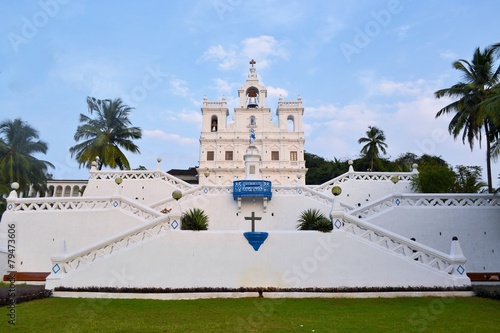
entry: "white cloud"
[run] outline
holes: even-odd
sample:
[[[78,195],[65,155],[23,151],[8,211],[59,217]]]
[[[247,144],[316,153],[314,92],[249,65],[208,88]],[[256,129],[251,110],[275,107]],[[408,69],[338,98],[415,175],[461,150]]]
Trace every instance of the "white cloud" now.
[[[233,93],[233,86],[227,81],[220,78],[211,79],[214,84],[214,86],[213,88],[218,92],[222,94],[229,94]]]
[[[377,77],[375,72],[369,71],[365,71],[357,74],[359,82],[364,86],[368,96],[377,96],[381,95],[390,96],[396,96],[400,97],[404,96],[408,97],[422,95],[433,95],[433,92],[439,89],[443,84],[441,80],[430,80],[418,79],[411,81],[407,81],[401,82]]]
[[[278,97],[280,96],[284,98],[288,96],[288,92],[286,89],[277,87],[268,86],[267,89],[268,93],[268,97]]]
[[[156,140],[168,142],[175,144],[195,146],[197,147],[199,144],[199,140],[193,138],[183,137],[177,134],[172,133],[168,133],[161,130],[144,130],[143,133],[145,137],[152,138]]]
[[[249,59],[254,59],[257,61],[259,69],[263,69],[268,67],[272,62],[272,58],[277,58],[288,59],[288,55],[284,46],[284,42],[279,42],[273,36],[263,36],[252,38],[247,38],[241,42],[243,49],[240,55]]]
[[[171,92],[177,95],[183,96],[187,96],[189,94],[189,90],[187,86],[187,82],[183,80],[179,79],[174,79],[169,82]]]
[[[219,62],[219,68],[223,70],[228,70],[236,68],[237,60],[238,56],[236,50],[232,46],[228,51],[221,45],[215,45],[209,47],[207,51],[206,50],[201,59],[206,60],[215,60]]]
[[[386,95],[410,95],[415,96],[420,94],[427,89],[428,85],[427,81],[420,79],[415,81],[399,82],[392,81],[388,80],[383,80],[378,83],[375,87],[377,91],[381,94]]]
[[[184,110],[184,108],[181,112],[177,113],[177,119],[188,123],[195,123],[200,125],[201,127],[202,117],[201,112],[197,111],[189,110]]]
[[[218,67],[222,70],[230,70],[238,68],[242,63],[242,59],[254,59],[257,61],[259,69],[263,69],[267,67],[272,63],[274,58],[288,59],[288,54],[284,45],[284,42],[276,40],[275,37],[263,35],[263,36],[248,38],[244,39],[240,44],[242,46],[230,45],[225,47],[221,45],[212,45],[204,53],[201,58],[201,60],[209,61],[214,60],[218,62]]]
[[[181,121],[181,122],[201,124],[202,118],[202,113],[191,110],[182,109],[181,111],[166,110],[158,113],[158,116],[163,120],[169,122],[177,122]]]

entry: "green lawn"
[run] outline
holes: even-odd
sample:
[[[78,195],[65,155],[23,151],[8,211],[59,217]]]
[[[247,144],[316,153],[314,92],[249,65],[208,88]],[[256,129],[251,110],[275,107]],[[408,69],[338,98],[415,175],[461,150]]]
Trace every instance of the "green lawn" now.
[[[317,332],[500,332],[500,301],[476,297],[464,298],[431,298],[347,299],[282,299],[260,298],[198,300],[180,301],[83,299],[49,298],[22,303],[16,306],[16,325],[8,324],[8,307],[0,307],[1,317],[0,332],[66,332],[70,333],[87,332]]]

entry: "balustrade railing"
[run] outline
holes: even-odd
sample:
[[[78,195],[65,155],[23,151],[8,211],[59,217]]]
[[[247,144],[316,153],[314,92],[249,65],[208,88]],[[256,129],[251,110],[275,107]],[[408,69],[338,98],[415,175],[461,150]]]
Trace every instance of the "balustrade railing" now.
[[[155,179],[159,179],[166,182],[183,191],[186,191],[194,186],[169,174],[163,171],[159,170],[155,170],[151,171],[147,170],[136,170],[114,171],[104,171],[90,170],[90,180],[108,180],[112,179],[121,178],[125,180],[136,180]]]
[[[463,256],[458,258],[454,257],[393,233],[389,231],[366,222],[347,213],[339,212],[333,215],[333,221],[334,230],[342,230],[353,236],[361,239],[377,247],[381,248],[394,254],[408,259],[414,261],[445,274],[453,275],[457,277],[466,277],[464,264],[467,260]]]
[[[443,207],[478,207],[482,206],[495,207],[500,207],[500,197],[489,194],[413,194],[402,193],[398,194],[393,194],[386,196],[367,205],[349,211],[349,213],[360,218],[365,218],[382,213],[394,207],[430,207],[434,208]]]
[[[321,192],[329,192],[333,186],[340,185],[345,182],[352,181],[381,181],[385,182],[392,181],[392,177],[397,176],[399,181],[405,181],[410,182],[412,178],[417,173],[413,172],[347,172],[329,181],[319,185],[313,187],[314,190]]]
[[[89,246],[67,255],[55,256],[52,259],[52,278],[57,278],[64,274],[70,273],[84,266],[95,262],[132,247],[137,246],[144,242],[161,236],[171,230],[170,223],[170,219],[168,215],[160,214],[162,215],[144,224],[142,224],[124,232],[122,234],[106,240],[98,244]]]
[[[7,199],[7,211],[15,213],[37,211],[74,211],[119,209],[129,214],[135,215],[143,221],[149,221],[161,215],[159,212],[147,206],[142,205],[136,201],[125,198],[125,197],[114,196],[112,197],[66,197],[56,198],[52,197],[34,198],[11,198]]]

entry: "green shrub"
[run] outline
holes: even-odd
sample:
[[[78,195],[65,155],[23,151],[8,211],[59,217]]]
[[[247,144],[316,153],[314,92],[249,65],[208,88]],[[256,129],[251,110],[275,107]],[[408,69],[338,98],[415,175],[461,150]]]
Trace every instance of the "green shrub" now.
[[[196,230],[194,231],[207,230],[208,228],[208,222],[209,218],[202,209],[197,208],[193,208],[184,213],[181,218],[181,229],[184,230]]]
[[[298,230],[314,230],[324,232],[329,232],[333,229],[333,225],[329,219],[325,217],[321,211],[317,209],[308,209],[303,211],[300,216],[297,222],[298,222],[297,226],[296,226]]]

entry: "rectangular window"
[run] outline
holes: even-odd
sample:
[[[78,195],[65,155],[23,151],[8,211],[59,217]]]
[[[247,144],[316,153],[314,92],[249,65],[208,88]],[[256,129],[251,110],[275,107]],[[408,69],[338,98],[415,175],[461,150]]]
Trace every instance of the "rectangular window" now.
[[[256,173],[255,170],[255,165],[251,165],[249,170],[249,174],[255,174]]]
[[[214,159],[214,151],[207,151],[207,161],[213,161]]]
[[[225,151],[225,160],[233,160],[233,151]]]
[[[290,161],[297,161],[297,156],[298,158],[297,152],[298,151],[290,151]]]
[[[271,151],[271,160],[279,160],[279,151]]]

